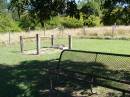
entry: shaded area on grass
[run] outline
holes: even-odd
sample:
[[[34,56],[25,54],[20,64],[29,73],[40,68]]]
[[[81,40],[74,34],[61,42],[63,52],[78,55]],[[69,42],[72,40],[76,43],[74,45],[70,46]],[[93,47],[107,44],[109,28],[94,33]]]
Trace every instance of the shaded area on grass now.
[[[21,64],[16,66],[11,67],[4,65],[1,64],[0,67],[0,97],[43,97],[43,95],[49,97],[46,94],[40,95],[41,94],[40,91],[45,91],[49,89],[49,76],[47,70],[47,69],[50,68],[49,65],[50,67],[49,63],[53,63],[52,64],[53,67],[55,64],[55,62],[45,61],[44,62],[40,61],[23,61],[25,62],[21,62]]]
[[[57,64],[57,60],[42,61],[38,61],[34,60],[35,61],[26,61],[22,62],[18,65],[12,66],[8,66],[5,64],[1,64],[0,67],[0,97],[49,97],[49,90],[50,86],[49,77],[50,77],[48,73],[48,69],[52,69],[56,68]],[[61,87],[62,86],[66,88],[66,90],[62,91],[57,91],[54,97],[71,97],[72,92],[76,90],[83,90],[90,89],[90,86],[87,84],[74,80],[69,79],[69,80],[63,77],[62,77],[59,83],[55,83],[56,88],[57,87]],[[107,71],[107,70],[102,63],[99,67],[99,64],[92,64],[86,67],[88,68],[88,67],[92,69],[96,66],[97,71],[102,69],[104,70],[103,72]],[[73,76],[71,73],[67,72],[72,78]],[[83,68],[87,68],[83,66],[82,68],[80,65],[80,69]],[[68,67],[72,67],[71,63]],[[78,63],[79,65],[85,63]],[[113,97],[117,97],[115,96],[110,96]],[[72,87],[71,89],[68,87]],[[76,66],[75,68],[77,68]],[[61,82],[62,81],[64,82]]]

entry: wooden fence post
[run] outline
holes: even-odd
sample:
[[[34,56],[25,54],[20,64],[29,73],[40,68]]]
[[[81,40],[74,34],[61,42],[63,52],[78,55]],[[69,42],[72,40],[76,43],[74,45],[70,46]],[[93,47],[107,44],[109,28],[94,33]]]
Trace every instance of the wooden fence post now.
[[[20,45],[21,53],[23,53],[23,38],[24,37],[20,36]]]
[[[51,35],[51,45],[53,48],[54,44],[54,35]]]
[[[114,25],[112,27],[112,38],[114,38],[114,36],[116,28],[116,23],[114,23]]]
[[[40,53],[40,35],[38,34],[36,34],[36,43],[37,55],[41,54]]]
[[[69,49],[72,49],[72,39],[71,35],[68,35],[69,45]]]

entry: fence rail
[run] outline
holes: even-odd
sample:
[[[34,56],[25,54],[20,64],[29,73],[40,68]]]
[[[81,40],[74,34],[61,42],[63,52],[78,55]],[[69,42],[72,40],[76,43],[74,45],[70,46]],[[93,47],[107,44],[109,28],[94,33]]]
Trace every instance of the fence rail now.
[[[22,39],[33,39],[37,37],[35,37],[25,37]]]
[[[39,55],[40,54],[40,50],[41,50],[41,41],[42,39],[50,39],[51,43],[50,44],[51,44],[51,47],[56,47],[54,46],[55,45],[55,38],[54,38],[54,35],[51,35],[51,37],[46,37],[46,36],[40,36],[40,34],[36,34],[36,36],[35,37],[23,37],[23,36],[20,36],[20,49],[22,54],[24,52],[24,40],[27,40],[27,39],[37,39],[35,40],[36,42],[35,42],[36,43],[36,51],[37,51],[37,55]],[[68,49],[71,49],[72,48],[72,38],[71,35],[68,35],[68,42],[67,42],[68,43]],[[57,38],[57,39],[61,39],[61,38]],[[62,39],[63,39],[63,38]]]

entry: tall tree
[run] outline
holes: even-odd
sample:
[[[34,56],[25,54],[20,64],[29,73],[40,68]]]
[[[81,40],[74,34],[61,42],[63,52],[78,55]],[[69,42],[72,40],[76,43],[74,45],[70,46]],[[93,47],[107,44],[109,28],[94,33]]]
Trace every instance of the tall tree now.
[[[66,3],[65,1],[67,0],[12,0],[10,5],[10,9],[13,10],[17,10],[20,18],[21,14],[22,15],[26,13],[30,13],[28,14],[35,19],[36,19],[40,22],[43,27],[44,25],[44,21],[48,20],[46,19],[52,19],[50,18],[59,14],[59,13],[63,13],[63,12],[65,8],[65,3]]]
[[[116,22],[118,24],[129,24],[130,22],[129,23],[130,19],[128,18],[130,13],[129,11],[128,11],[130,7],[130,0],[104,0],[103,9],[104,7],[104,17],[103,18],[104,24],[111,25],[115,23]]]
[[[86,0],[86,1],[84,1],[84,2],[86,2],[86,3],[84,3],[84,5],[82,6],[82,8],[81,8],[81,12],[83,12],[84,14],[86,14],[87,17],[89,17],[90,15],[95,15],[101,17],[102,14],[102,7],[101,4],[102,4],[100,0]],[[82,2],[83,2],[83,1]]]
[[[78,19],[80,18],[79,13],[79,9],[78,11],[77,5],[75,1],[76,0],[71,0],[67,2],[67,7],[66,14],[70,16],[70,17],[74,17]]]
[[[0,12],[6,12],[7,11],[7,7],[8,5],[7,0],[0,0]]]

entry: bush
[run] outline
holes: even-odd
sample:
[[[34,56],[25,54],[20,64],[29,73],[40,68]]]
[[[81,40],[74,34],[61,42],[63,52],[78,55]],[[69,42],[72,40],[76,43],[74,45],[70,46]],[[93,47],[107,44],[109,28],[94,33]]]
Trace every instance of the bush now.
[[[36,20],[29,18],[31,17],[25,16],[21,18],[19,26],[23,29],[25,30],[29,30],[29,29],[33,30],[37,30],[42,29],[42,27],[40,23],[39,24]],[[45,21],[45,28],[48,29],[52,29],[62,25],[62,21],[63,21],[62,17],[57,16],[55,17],[54,17],[50,20]]]
[[[46,24],[46,29],[50,29],[55,28],[59,26],[61,26],[61,22],[63,21],[62,17],[56,16],[58,17],[54,17],[50,20],[46,21],[45,26]]]
[[[11,31],[12,32],[18,32],[22,30],[18,27],[18,23],[17,23],[13,20],[9,14],[0,13],[0,32],[7,32]]]
[[[79,19],[73,18],[65,17],[63,22],[62,23],[63,26],[69,28],[76,28],[83,27],[83,20],[82,19],[78,20]]]
[[[100,17],[92,15],[90,15],[85,21],[84,19],[84,24],[90,26],[88,27],[100,26],[101,25],[101,21]]]
[[[52,29],[58,27],[62,27],[63,26],[69,28],[76,28],[83,27],[83,19],[78,20],[78,19],[66,17],[56,16],[57,17],[52,17],[52,19],[50,20],[45,21],[45,29]],[[34,24],[31,19],[28,17],[22,17],[21,21],[20,19],[20,24],[19,25],[22,29],[27,30],[30,28],[31,30],[38,29],[42,29],[42,27],[40,23],[36,25],[35,26],[35,22]]]
[[[38,27],[38,23],[36,26],[36,20],[31,18],[29,15],[24,15],[26,16],[22,16],[19,22],[19,26],[24,30],[28,31],[29,30],[34,30],[37,25]]]

